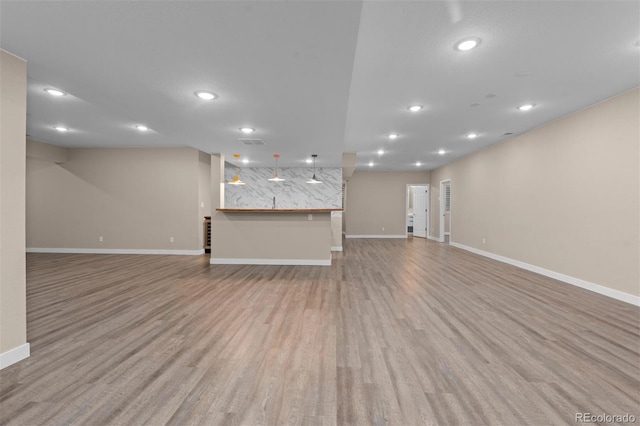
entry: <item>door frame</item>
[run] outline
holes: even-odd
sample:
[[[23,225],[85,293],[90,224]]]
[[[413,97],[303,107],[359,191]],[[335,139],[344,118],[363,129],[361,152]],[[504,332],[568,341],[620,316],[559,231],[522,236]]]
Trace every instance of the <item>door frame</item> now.
[[[451,182],[451,178],[440,181],[440,191],[439,198],[440,203],[439,232],[439,242],[445,242],[445,223],[444,218],[446,211],[446,206],[444,194],[444,188],[446,183],[448,183],[450,188],[450,195],[452,189]],[[449,243],[451,243],[452,218],[450,214],[449,224],[450,229],[449,234]],[[450,197],[450,212],[451,214],[452,208],[452,200]]]
[[[405,187],[405,235],[408,239],[409,232],[406,223],[407,213],[409,205],[409,195],[408,195],[410,187],[415,186],[423,186],[427,187],[427,191],[426,206],[427,210],[426,219],[426,235],[428,239],[430,236],[430,207],[431,189],[429,183],[408,183]]]

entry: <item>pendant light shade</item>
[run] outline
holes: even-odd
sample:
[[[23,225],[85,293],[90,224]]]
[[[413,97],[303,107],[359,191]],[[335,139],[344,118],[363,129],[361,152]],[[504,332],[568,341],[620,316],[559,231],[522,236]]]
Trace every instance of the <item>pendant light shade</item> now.
[[[319,180],[316,177],[316,161],[317,155],[315,154],[311,155],[311,156],[313,160],[313,169],[314,169],[313,173],[313,177],[309,180],[308,179],[307,183],[312,184],[319,184],[323,182]]]
[[[274,175],[273,177],[268,179],[269,181],[274,182],[280,182],[285,181],[285,179],[278,176],[278,158],[281,156],[278,154],[274,154],[273,156],[275,159],[276,166]]]
[[[240,154],[234,154],[233,156],[235,159],[235,175],[232,181],[228,182],[229,184],[234,185],[245,185],[245,182],[241,181],[239,174],[238,161],[240,157]]]

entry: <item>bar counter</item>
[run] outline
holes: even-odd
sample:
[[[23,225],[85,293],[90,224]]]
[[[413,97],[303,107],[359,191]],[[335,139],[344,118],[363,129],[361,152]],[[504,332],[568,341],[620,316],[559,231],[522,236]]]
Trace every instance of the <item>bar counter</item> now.
[[[275,265],[330,265],[332,254],[332,231],[331,212],[342,212],[341,208],[217,208],[211,219],[211,264],[252,264]]]
[[[278,213],[282,212],[287,213],[329,213],[335,211],[343,211],[343,208],[274,208],[217,208],[216,211],[227,213]]]

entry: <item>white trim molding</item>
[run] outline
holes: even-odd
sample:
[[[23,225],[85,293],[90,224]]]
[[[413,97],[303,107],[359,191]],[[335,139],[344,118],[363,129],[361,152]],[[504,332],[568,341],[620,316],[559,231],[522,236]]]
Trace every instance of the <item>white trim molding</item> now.
[[[359,238],[382,238],[403,239],[407,239],[407,235],[406,234],[404,235],[346,235],[346,238],[358,239]]]
[[[341,246],[332,246],[331,249],[332,252],[341,252],[343,251],[343,247]]]
[[[210,264],[215,265],[290,265],[301,266],[331,266],[331,257],[325,260],[321,259],[256,259],[234,258],[216,258],[212,257],[210,260]]]
[[[175,250],[153,249],[104,249],[82,248],[34,248],[30,247],[25,249],[27,253],[57,253],[80,254],[133,254],[156,255],[199,255],[204,254],[204,249],[194,250]]]
[[[454,242],[450,242],[450,245],[483,256],[546,276],[569,284],[595,292],[602,295],[628,303],[633,305],[640,306],[640,297],[609,288],[598,284],[593,283],[540,267],[499,255]]]
[[[30,346],[29,342],[24,344],[3,353],[0,353],[0,370],[5,368],[18,362],[29,357],[30,355]]]

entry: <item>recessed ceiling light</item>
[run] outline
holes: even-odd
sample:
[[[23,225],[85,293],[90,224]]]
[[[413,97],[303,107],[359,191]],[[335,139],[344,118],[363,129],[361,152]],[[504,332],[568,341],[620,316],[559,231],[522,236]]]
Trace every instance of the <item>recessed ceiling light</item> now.
[[[135,128],[140,131],[142,132],[146,132],[145,131],[149,130],[147,126],[143,125],[136,125]]]
[[[313,160],[309,158],[308,158],[304,161],[308,164],[311,164]]]
[[[532,109],[535,105],[536,104],[524,104],[519,106],[516,108],[520,111],[528,111]]]
[[[392,140],[394,140],[398,138],[400,136],[396,133],[392,133],[388,135],[388,138]]]
[[[373,167],[374,165],[374,164],[372,161],[368,163],[369,167]]]
[[[55,126],[54,129],[60,132],[66,132],[70,130],[66,127],[62,126]]]
[[[378,155],[382,155],[384,154],[384,150],[383,149],[379,149],[377,152]]]
[[[423,164],[420,162],[416,162],[416,164],[415,165],[419,167],[420,166]]]
[[[423,109],[423,106],[421,105],[413,105],[408,107],[408,110],[412,112],[417,112]]]
[[[243,164],[247,164],[249,161],[249,160],[245,158],[241,160]]]
[[[438,152],[439,155],[443,155],[447,153],[446,152],[444,149],[440,149]]]
[[[63,96],[67,94],[59,90],[51,88],[44,89],[44,91],[50,95],[55,96]]]
[[[472,49],[476,47],[481,43],[481,39],[476,37],[471,37],[473,38],[468,38],[461,40],[455,44],[455,49],[461,51],[467,51]]]
[[[218,95],[212,92],[204,91],[197,91],[193,93],[198,97],[204,100],[212,100],[217,98],[219,96]]]
[[[248,134],[254,133],[255,129],[248,127],[242,127],[238,129],[243,133]]]
[[[469,133],[465,136],[469,139],[474,139],[478,137],[478,134],[473,132],[471,133]]]

